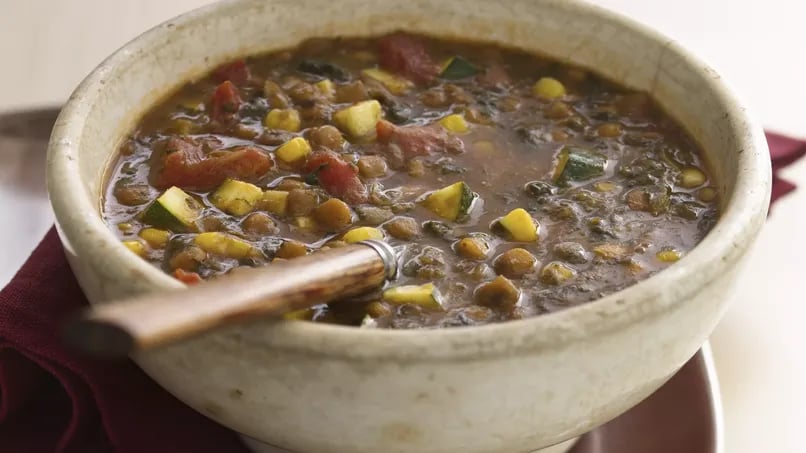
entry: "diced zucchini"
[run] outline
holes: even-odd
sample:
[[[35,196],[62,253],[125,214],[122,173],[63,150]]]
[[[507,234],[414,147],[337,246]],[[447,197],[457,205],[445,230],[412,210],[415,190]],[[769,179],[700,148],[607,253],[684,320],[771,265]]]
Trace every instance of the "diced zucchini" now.
[[[455,221],[460,220],[467,216],[472,209],[475,202],[478,198],[478,194],[474,192],[463,182],[458,182],[433,192],[427,196],[423,202],[423,206],[430,210],[439,216],[448,220]]]
[[[199,217],[201,213],[201,207],[197,201],[181,189],[174,186],[167,190],[143,211],[141,215],[141,220],[145,223],[150,225],[167,229],[174,231],[194,231],[196,228],[195,222]]]
[[[275,152],[277,159],[286,164],[291,165],[302,162],[311,152],[311,147],[309,143],[305,138],[300,137],[296,137],[281,145]]]
[[[146,228],[141,230],[138,235],[151,247],[157,249],[161,249],[165,247],[171,235],[170,231],[152,228]]]
[[[267,128],[274,129],[278,129],[292,132],[296,132],[300,130],[301,122],[300,116],[298,111],[294,109],[271,109],[264,118],[264,124]]]
[[[205,232],[196,236],[194,243],[206,252],[231,258],[238,259],[259,256],[260,254],[259,250],[249,243],[241,239],[226,233],[218,232]]]
[[[365,227],[359,227],[352,229],[343,235],[342,240],[349,244],[355,243],[371,239],[380,240],[384,238],[383,232],[377,228],[363,226]]]
[[[451,80],[456,80],[474,76],[480,72],[479,68],[465,59],[459,56],[455,56],[447,60],[443,65],[440,77]]]
[[[406,79],[395,75],[378,68],[370,68],[361,71],[362,75],[371,78],[380,82],[394,95],[402,95],[412,87],[413,83]]]
[[[528,212],[520,207],[511,211],[499,221],[500,225],[508,232],[514,241],[525,242],[533,242],[538,240],[538,235],[537,231],[538,225]]]
[[[131,251],[141,257],[146,257],[146,249],[143,243],[139,241],[135,240],[129,240],[127,241],[122,241],[123,245],[127,247]]]
[[[260,203],[261,207],[267,211],[277,215],[282,216],[286,214],[288,196],[289,192],[277,190],[267,190],[263,192]]]
[[[357,103],[351,106],[338,111],[333,116],[333,121],[336,126],[351,137],[355,139],[365,137],[369,135],[374,134],[377,123],[381,118],[382,108],[380,103],[376,100],[370,100]]]
[[[605,156],[591,150],[576,146],[566,146],[561,151],[558,157],[557,165],[554,172],[553,179],[555,183],[559,182],[564,183],[570,181],[582,181],[604,175],[607,164],[607,160]]]
[[[228,179],[211,195],[210,200],[216,207],[225,212],[232,215],[242,216],[250,212],[254,209],[256,203],[263,196],[263,191],[258,187],[252,184],[232,179]]]
[[[383,299],[388,302],[396,305],[409,304],[419,305],[425,308],[436,310],[443,310],[441,303],[441,298],[438,290],[433,283],[428,283],[423,285],[408,285],[395,287],[388,289],[383,292]]]
[[[455,133],[464,133],[469,130],[469,126],[463,115],[459,114],[451,114],[439,120],[440,125],[450,132]]]
[[[328,79],[324,79],[314,84],[314,87],[328,99],[332,99],[335,95],[335,86],[333,82]]]

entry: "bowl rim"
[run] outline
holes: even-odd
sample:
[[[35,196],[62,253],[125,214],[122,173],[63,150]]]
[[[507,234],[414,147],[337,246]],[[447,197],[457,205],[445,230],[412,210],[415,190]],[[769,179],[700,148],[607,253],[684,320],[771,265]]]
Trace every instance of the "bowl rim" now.
[[[655,30],[621,14],[580,0],[564,0],[562,5],[630,30],[644,40],[664,43],[665,49],[680,58],[691,71],[699,72],[731,118],[732,133],[743,152],[736,152],[738,175],[717,222],[703,240],[677,263],[622,290],[590,302],[555,312],[523,319],[477,326],[440,329],[362,329],[357,327],[306,322],[267,322],[258,336],[238,336],[238,341],[256,347],[282,348],[323,356],[339,356],[344,358],[407,361],[448,360],[466,361],[491,360],[521,351],[535,352],[563,347],[572,343],[606,334],[674,309],[700,288],[709,284],[735,265],[750,246],[767,216],[771,186],[771,165],[763,129],[721,76],[689,51]],[[197,8],[165,21],[131,40],[100,63],[77,87],[59,114],[48,145],[47,186],[60,237],[92,260],[99,251],[107,253],[105,264],[133,271],[154,289],[170,289],[184,285],[129,252],[112,233],[97,212],[97,200],[91,200],[86,191],[73,189],[83,185],[78,164],[81,138],[88,126],[86,116],[104,88],[104,79],[115,66],[123,64],[139,51],[162,43],[173,31],[253,3],[259,0],[227,0]],[[700,283],[675,289],[675,297],[660,297],[680,280]]]

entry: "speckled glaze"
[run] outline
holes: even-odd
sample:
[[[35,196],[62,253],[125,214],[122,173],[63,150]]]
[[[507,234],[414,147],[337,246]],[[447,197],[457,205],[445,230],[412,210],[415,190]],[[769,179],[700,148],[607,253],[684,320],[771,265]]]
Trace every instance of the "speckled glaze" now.
[[[178,282],[131,254],[107,229],[99,215],[101,186],[117,145],[148,107],[182,83],[233,57],[291,46],[306,37],[342,34],[369,35],[400,28],[444,36],[463,36],[506,43],[586,66],[629,86],[650,91],[672,115],[681,121],[706,150],[724,202],[722,218],[702,243],[676,264],[649,279],[596,302],[535,318],[473,328],[421,331],[372,330],[299,322],[262,322],[209,335],[134,358],[139,365],[160,384],[183,401],[218,422],[256,440],[299,452],[357,453],[368,452],[512,453],[540,449],[566,441],[621,414],[658,388],[698,350],[725,311],[741,262],[767,216],[771,176],[766,142],[761,129],[714,71],[666,38],[602,9],[569,0],[470,0],[414,1],[344,0],[237,0],[218,3],[167,22],[139,37],[108,58],[77,88],[59,117],[48,147],[48,190],[72,268],[91,302],[97,304],[136,293],[181,286]]]

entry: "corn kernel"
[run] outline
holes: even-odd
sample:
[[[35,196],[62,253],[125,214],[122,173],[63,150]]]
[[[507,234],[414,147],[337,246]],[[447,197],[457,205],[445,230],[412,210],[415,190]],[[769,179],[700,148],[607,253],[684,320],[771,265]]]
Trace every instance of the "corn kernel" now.
[[[707,178],[705,174],[699,169],[695,167],[687,167],[682,170],[680,177],[680,185],[685,188],[691,189],[700,186],[705,183]]]
[[[329,79],[325,79],[315,83],[314,86],[317,90],[327,98],[332,99],[335,95],[335,87],[333,82]]]
[[[342,240],[349,244],[360,242],[366,240],[373,239],[380,240],[384,238],[383,233],[379,229],[372,227],[358,227],[349,231],[343,235]]]
[[[664,248],[656,253],[656,258],[660,261],[666,263],[672,263],[678,261],[682,256],[680,252],[672,248]]]
[[[139,232],[139,236],[145,241],[153,248],[160,249],[165,247],[171,235],[171,232],[164,230],[153,228],[145,228]]]
[[[308,141],[301,137],[296,137],[281,145],[275,152],[277,159],[284,163],[289,165],[303,161],[307,155],[311,153],[311,147]]]
[[[715,189],[711,187],[705,187],[700,189],[698,193],[698,197],[701,201],[706,202],[710,202],[716,199],[717,193]]]
[[[463,116],[459,114],[451,114],[439,120],[439,123],[447,130],[454,133],[464,133],[469,130],[469,126],[467,122]]]
[[[534,84],[532,90],[534,95],[540,98],[549,100],[563,97],[566,93],[566,89],[562,83],[556,79],[549,77],[543,77]]]
[[[267,128],[284,130],[292,132],[296,132],[300,130],[301,122],[299,112],[293,109],[271,109],[264,118],[264,124]]]
[[[131,251],[139,256],[144,257],[146,256],[146,251],[145,247],[142,242],[135,240],[131,240],[127,241],[122,241],[123,245],[127,247]]]
[[[362,75],[371,78],[380,82],[394,95],[402,95],[414,85],[409,80],[400,77],[378,68],[370,68],[362,71]]]

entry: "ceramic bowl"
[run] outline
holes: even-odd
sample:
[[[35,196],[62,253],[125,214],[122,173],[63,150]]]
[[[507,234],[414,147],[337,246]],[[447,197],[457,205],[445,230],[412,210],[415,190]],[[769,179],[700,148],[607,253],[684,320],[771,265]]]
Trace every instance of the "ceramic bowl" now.
[[[561,451],[576,436],[617,416],[656,390],[699,349],[725,311],[740,264],[766,218],[771,180],[770,163],[762,130],[715,72],[673,41],[613,13],[574,0],[488,0],[396,1],[360,0],[237,0],[216,3],[162,24],[133,40],[100,64],[75,91],[59,117],[49,145],[48,185],[59,231],[75,275],[93,305],[138,293],[177,287],[181,284],[127,251],[107,228],[98,212],[104,184],[116,147],[148,108],[185,82],[232,58],[288,47],[310,36],[371,35],[402,29],[448,37],[464,37],[508,44],[587,67],[628,86],[650,92],[705,148],[723,202],[721,219],[702,243],[673,266],[634,286],[588,304],[544,316],[481,327],[419,331],[371,330],[303,322],[260,322],[208,335],[133,358],[152,378],[191,407],[251,439],[256,450],[263,442],[299,452],[359,453],[366,452],[513,453],[553,447]]]

